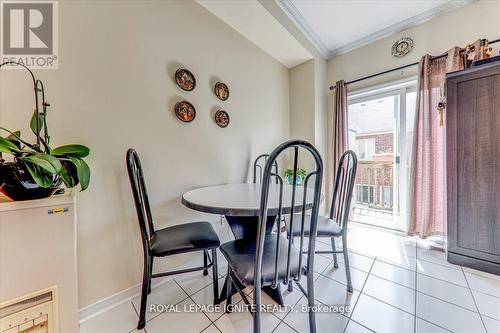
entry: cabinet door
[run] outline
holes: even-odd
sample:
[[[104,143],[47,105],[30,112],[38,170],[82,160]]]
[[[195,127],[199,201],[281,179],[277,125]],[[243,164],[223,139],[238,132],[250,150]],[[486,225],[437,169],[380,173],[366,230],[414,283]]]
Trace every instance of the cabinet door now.
[[[448,198],[449,251],[493,262],[500,262],[500,65],[468,70],[462,75],[448,78],[447,146]]]

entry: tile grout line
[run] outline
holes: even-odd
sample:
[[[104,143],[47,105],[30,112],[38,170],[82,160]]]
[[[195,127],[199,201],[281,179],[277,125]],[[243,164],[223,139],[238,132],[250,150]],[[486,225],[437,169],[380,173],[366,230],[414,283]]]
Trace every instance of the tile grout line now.
[[[429,320],[422,318],[418,316],[415,317],[430,324],[438,327],[446,331],[454,333],[454,332],[449,329],[434,323],[429,321]]]
[[[293,307],[298,304],[303,297],[305,297],[306,296],[302,294],[302,295],[293,305]],[[281,320],[281,322],[285,322],[284,321],[287,317],[292,311],[291,311],[287,313],[286,313],[284,317]],[[322,277],[321,273],[317,273],[318,275],[318,277],[312,282],[316,282],[317,278],[318,280],[321,275]],[[326,270],[327,267],[328,269],[329,264],[328,266],[322,271]],[[298,290],[301,292],[299,288]],[[316,301],[316,299],[313,300]],[[314,276],[314,271],[313,274]],[[293,289],[296,290],[298,289]],[[287,325],[289,326],[288,323]],[[285,323],[286,325],[286,322]]]
[[[461,266],[459,266],[456,268],[451,267],[448,265],[444,265],[440,263],[423,258],[419,258],[415,257],[415,259],[425,261],[425,262],[441,266],[442,267],[457,271],[459,271],[461,270]],[[433,251],[433,250],[425,250],[428,251]]]
[[[461,267],[461,271],[467,284],[469,291],[473,300],[474,304],[475,305],[479,316],[484,329],[485,329],[485,332],[489,332],[488,331],[484,322],[483,317],[480,311],[479,310],[478,306],[471,288],[470,287],[470,286],[465,273],[463,270],[462,266],[459,267]]]
[[[292,311],[292,309],[290,312],[286,313],[284,317],[281,319],[278,317],[280,320],[279,324],[273,329],[271,333],[275,332],[275,331],[281,324],[282,323],[291,328],[294,332],[295,332],[299,333],[284,321]],[[329,278],[323,274],[328,268],[329,267],[333,265],[333,260],[332,258],[332,262],[325,267],[320,273],[316,272],[313,271],[313,276],[315,272],[318,276],[313,280],[314,284],[321,276]],[[293,305],[294,308],[296,306],[305,295],[302,295]],[[325,304],[315,299],[313,300],[322,304]],[[319,255],[321,254],[316,254]]]
[[[292,311],[291,309],[288,313],[287,312],[283,318],[276,317],[281,320],[280,321],[276,327],[272,330],[272,333],[278,328],[281,324],[282,323],[286,325],[292,329],[293,331],[299,333],[284,321],[287,317]],[[292,308],[294,308],[300,301],[305,295],[301,294],[303,295],[293,304]],[[318,277],[312,282],[314,283],[321,275],[322,277],[321,273],[317,273],[318,275]],[[330,265],[328,265],[322,272],[326,270]],[[313,274],[314,276],[314,272],[313,270]],[[316,301],[316,300],[317,299],[313,300]],[[296,290],[298,289],[293,289]],[[299,290],[301,293],[300,289]]]
[[[383,280],[386,281],[396,284],[399,286],[409,289],[414,290],[416,289],[412,287],[408,287],[408,286],[398,282],[390,280],[386,278],[373,273],[369,274],[375,277]],[[413,271],[412,272],[413,274]]]
[[[417,295],[418,293],[432,298],[443,302],[460,308],[467,311],[480,314],[480,312],[469,309],[465,307],[451,302],[447,300],[442,299],[434,296],[417,290]]]
[[[468,286],[461,285],[456,283],[445,280],[442,279],[437,277],[422,273],[421,273],[417,271],[416,272],[416,273],[432,278],[438,280],[452,284],[456,286],[463,287],[461,288],[466,288],[467,290]]]
[[[417,302],[416,300],[418,293],[425,295],[432,298],[446,303],[460,308],[464,310],[472,312],[481,315],[478,311],[474,311],[457,304],[451,302],[425,293],[418,290],[416,286],[417,282],[417,276],[415,279],[415,288],[411,288],[393,281],[380,277],[370,272],[369,277],[370,275],[398,285],[405,288],[410,289],[415,291],[415,313],[411,313],[404,309],[398,307],[383,300],[369,294],[360,292],[361,293],[374,299],[390,306],[394,308],[407,313],[415,317],[414,320],[416,326],[416,318],[421,319],[434,325],[442,327],[438,325],[422,318],[416,315],[416,306]],[[346,284],[332,278],[328,276],[322,275],[324,277],[341,284],[345,285]],[[435,279],[452,284],[459,287],[466,288],[466,287],[455,284],[441,279],[435,278]],[[418,271],[408,270],[414,272],[418,277]],[[422,275],[432,278],[434,277],[423,274]],[[485,315],[486,317],[491,318],[491,317]],[[444,328],[445,329],[449,331],[448,329]],[[392,265],[398,267],[398,266]]]
[[[183,301],[189,298],[195,305],[198,304],[184,289],[174,278],[174,281],[182,291],[186,293],[188,296],[187,298],[183,300]],[[211,325],[215,323],[206,315],[204,311],[201,311],[202,314],[209,320],[210,324],[206,327],[201,330],[200,333],[202,332],[211,326]],[[201,289],[200,290],[200,291],[205,288],[205,287]],[[176,304],[178,304],[182,302],[182,301],[178,303]],[[207,285],[206,287],[208,287]]]
[[[345,333],[346,330],[351,320],[351,318],[362,295],[362,292],[365,286],[370,275],[372,269],[374,265],[375,261],[377,257],[375,257],[372,262],[371,266],[366,278],[360,291],[359,290],[359,295],[354,305],[348,318],[348,321],[345,326],[343,332]]]
[[[496,299],[500,299],[500,297],[499,296],[487,293],[481,290],[474,289],[470,288],[471,291],[482,294],[483,295],[484,295],[496,298]],[[499,320],[500,320],[500,319],[496,319]]]

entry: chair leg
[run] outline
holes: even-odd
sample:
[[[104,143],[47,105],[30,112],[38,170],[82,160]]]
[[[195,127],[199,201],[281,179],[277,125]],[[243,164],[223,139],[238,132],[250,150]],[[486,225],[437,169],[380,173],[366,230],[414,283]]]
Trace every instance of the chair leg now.
[[[307,275],[307,294],[309,309],[309,331],[312,333],[316,333],[316,328],[315,313],[313,310],[314,305],[315,307],[314,300],[314,272],[310,269]]]
[[[214,304],[215,306],[218,302],[219,297],[218,278],[217,258],[217,249],[213,247],[212,251],[213,273],[213,278],[214,298]]]
[[[203,250],[203,257],[204,263],[204,267],[207,267],[208,261],[207,257],[208,257],[207,251],[205,250]],[[208,275],[208,269],[204,269],[206,270],[203,270],[203,275],[206,276]]]
[[[226,279],[227,279],[226,292],[227,296],[226,297],[226,312],[228,313],[232,312],[229,308],[232,302],[232,284],[233,284],[230,273],[231,273],[231,271],[230,267],[228,267],[228,271]]]
[[[153,275],[152,274],[153,268],[154,257],[152,256],[150,256],[149,265],[149,276]],[[148,279],[148,296],[151,292],[151,285],[152,279]]]
[[[293,280],[291,279],[288,283],[288,290],[289,292],[293,292]]]
[[[336,253],[333,253],[334,268],[338,268],[338,264],[337,255]],[[335,238],[333,237],[331,237],[331,241],[332,251],[336,252]]]
[[[261,290],[256,290],[258,289],[254,288],[254,299],[255,311],[253,317],[253,332],[256,333],[260,333],[261,331]]]
[[[147,301],[148,290],[150,282],[149,269],[149,264],[150,260],[151,260],[149,256],[146,256],[144,262],[143,279],[142,283],[141,302],[140,306],[139,319],[137,327],[138,330],[144,328],[146,323],[145,316]]]
[[[347,285],[347,291],[351,293],[353,292],[353,290],[351,278],[349,261],[348,256],[347,241],[345,235],[342,239],[344,261],[344,264],[346,273]]]

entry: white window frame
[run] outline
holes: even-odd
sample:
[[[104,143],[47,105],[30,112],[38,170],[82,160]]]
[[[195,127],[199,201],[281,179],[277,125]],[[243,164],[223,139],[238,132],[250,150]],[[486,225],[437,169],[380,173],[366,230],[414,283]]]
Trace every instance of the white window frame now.
[[[394,170],[392,195],[394,216],[396,216],[399,210],[398,223],[395,223],[394,229],[401,231],[406,232],[407,228],[407,223],[406,219],[407,213],[407,201],[408,185],[406,181],[398,181],[408,179],[409,166],[406,157],[407,153],[406,149],[407,145],[406,138],[406,94],[417,91],[417,82],[416,77],[409,78],[353,91],[348,94],[348,105],[360,103],[380,98],[399,95],[399,104],[395,109],[396,126],[394,134],[399,127],[399,137],[395,139],[394,146],[395,158],[399,157],[399,175]],[[395,152],[399,152],[398,156]],[[401,194],[401,198],[397,197]]]
[[[356,202],[362,204],[369,204],[367,205],[374,204],[372,205],[376,204],[376,196],[375,187],[374,185],[364,184],[356,184],[356,193],[360,193],[361,195],[361,201],[358,201],[356,196]],[[368,191],[367,193],[368,197],[366,202],[364,201],[363,200],[363,191],[362,191],[364,187],[367,187]],[[370,202],[370,190],[372,191],[373,195],[373,202]],[[361,191],[359,191],[358,187],[362,188],[361,189]]]

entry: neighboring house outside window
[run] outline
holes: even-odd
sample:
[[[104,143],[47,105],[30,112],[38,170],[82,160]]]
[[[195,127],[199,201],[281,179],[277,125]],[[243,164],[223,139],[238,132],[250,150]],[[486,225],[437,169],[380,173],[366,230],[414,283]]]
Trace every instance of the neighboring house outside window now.
[[[384,209],[392,209],[393,166],[394,154],[394,137],[393,132],[381,132],[377,133],[352,133],[358,155],[358,172],[356,178],[356,203],[372,206],[384,207]]]

